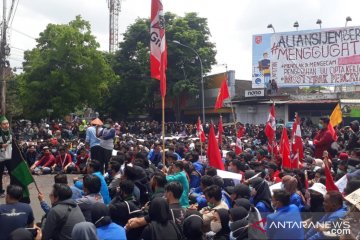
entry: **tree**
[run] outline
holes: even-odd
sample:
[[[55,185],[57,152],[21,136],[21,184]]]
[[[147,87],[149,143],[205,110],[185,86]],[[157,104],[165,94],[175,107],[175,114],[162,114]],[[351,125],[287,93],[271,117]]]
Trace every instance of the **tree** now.
[[[24,57],[25,61],[23,65],[24,72],[21,77],[22,85],[21,94],[23,99],[24,111],[26,115],[32,118],[38,118],[46,116],[46,109],[53,109],[52,117],[60,117],[70,113],[77,108],[86,106],[91,107],[98,107],[102,101],[104,96],[108,93],[108,86],[117,80],[116,76],[107,60],[106,56],[101,52],[97,50],[99,46],[91,32],[90,24],[77,15],[76,19],[67,24],[49,24],[46,29],[42,32],[37,40],[37,44],[36,48],[25,52]]]
[[[113,93],[110,93],[109,97],[106,102],[107,107],[114,113],[122,111],[124,115],[131,113],[152,113],[156,102],[159,98],[159,82],[155,80],[151,80],[149,71],[150,37],[149,31],[150,25],[150,20],[138,18],[135,23],[129,26],[123,36],[123,40],[120,44],[120,50],[116,53],[114,61],[114,71],[121,76],[122,82],[113,88]],[[168,50],[167,87],[167,98],[179,100],[178,96],[185,93],[190,94],[195,94],[199,92],[201,76],[200,71],[200,63],[196,56],[190,49],[182,47],[171,41],[176,40],[195,49],[199,54],[203,63],[203,70],[204,74],[211,70],[211,65],[216,63],[215,56],[216,54],[215,45],[209,41],[210,31],[207,25],[207,19],[198,17],[196,13],[187,13],[183,18],[169,12],[165,14],[166,28],[166,35]]]

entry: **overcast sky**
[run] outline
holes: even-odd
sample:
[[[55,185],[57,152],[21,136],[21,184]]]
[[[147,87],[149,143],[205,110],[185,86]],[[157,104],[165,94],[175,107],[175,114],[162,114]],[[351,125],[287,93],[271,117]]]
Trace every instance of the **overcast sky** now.
[[[351,16],[352,20],[347,26],[360,25],[360,18],[358,14],[360,7],[360,0],[354,0],[255,0],[163,0],[164,10],[172,12],[182,16],[187,12],[197,12],[200,17],[208,18],[208,23],[212,36],[211,41],[216,44],[218,66],[213,66],[213,73],[223,72],[226,68],[220,64],[227,64],[229,70],[235,70],[237,79],[251,80],[251,64],[252,60],[251,49],[251,37],[255,34],[273,32],[265,27],[271,22],[277,32],[291,31],[295,30],[292,26],[295,21],[299,22],[299,30],[303,30],[319,28],[315,23],[318,18],[322,20],[322,28],[344,27],[346,16]],[[91,23],[93,33],[97,38],[102,50],[108,50],[108,23],[109,15],[106,0],[20,0],[17,9],[13,22],[10,41],[11,51],[10,61],[13,67],[21,66],[23,51],[34,48],[37,42],[32,38],[37,38],[40,32],[44,30],[49,23],[67,23],[80,14],[83,18]],[[124,33],[126,29],[138,17],[145,18],[150,16],[150,8],[151,0],[123,0],[119,20],[119,32]],[[8,5],[12,2],[8,0]]]

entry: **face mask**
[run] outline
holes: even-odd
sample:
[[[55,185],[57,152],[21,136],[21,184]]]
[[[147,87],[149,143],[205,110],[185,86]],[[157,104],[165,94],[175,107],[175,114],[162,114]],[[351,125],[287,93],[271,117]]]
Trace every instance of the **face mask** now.
[[[110,125],[108,124],[104,124],[105,129],[106,128],[110,128]]]
[[[337,172],[337,174],[342,175],[340,174],[345,174],[345,171],[344,171],[340,169],[338,169]]]
[[[320,130],[323,129],[323,125],[319,123],[318,126]]]
[[[212,203],[208,202],[207,204],[210,208],[214,208],[216,206]]]
[[[220,232],[222,228],[221,222],[219,222],[211,221],[210,226],[211,231],[215,232],[216,233]]]

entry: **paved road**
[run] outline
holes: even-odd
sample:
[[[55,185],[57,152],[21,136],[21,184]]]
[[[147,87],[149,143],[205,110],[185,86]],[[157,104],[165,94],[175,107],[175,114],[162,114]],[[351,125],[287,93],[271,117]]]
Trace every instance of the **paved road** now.
[[[50,205],[49,195],[52,189],[52,185],[54,184],[54,175],[48,175],[38,176],[34,175],[34,178],[41,192],[43,192],[45,196],[45,201]],[[29,184],[30,197],[31,201],[31,206],[33,210],[35,219],[35,223],[41,221],[41,218],[44,214],[43,210],[41,209],[38,198],[37,199],[38,193],[34,183]],[[8,175],[7,175],[3,177],[3,185],[5,189],[10,182],[10,180]],[[68,174],[68,179],[69,183],[72,183],[73,176],[74,177],[78,175],[74,175]],[[0,202],[1,204],[5,203],[5,198],[0,198]]]

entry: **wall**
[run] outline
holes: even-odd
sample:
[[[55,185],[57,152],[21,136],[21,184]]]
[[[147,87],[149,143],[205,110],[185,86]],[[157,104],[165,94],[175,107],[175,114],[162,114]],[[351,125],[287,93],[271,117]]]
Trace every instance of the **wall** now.
[[[236,105],[235,107],[237,118],[238,121],[242,123],[264,124],[267,122],[269,114],[269,105],[257,105],[251,104],[253,105],[248,104],[250,105]],[[281,119],[285,121],[285,105],[278,105],[275,107],[276,115],[276,119],[279,120]],[[254,113],[249,113],[248,111],[248,107],[256,107],[256,112]]]

